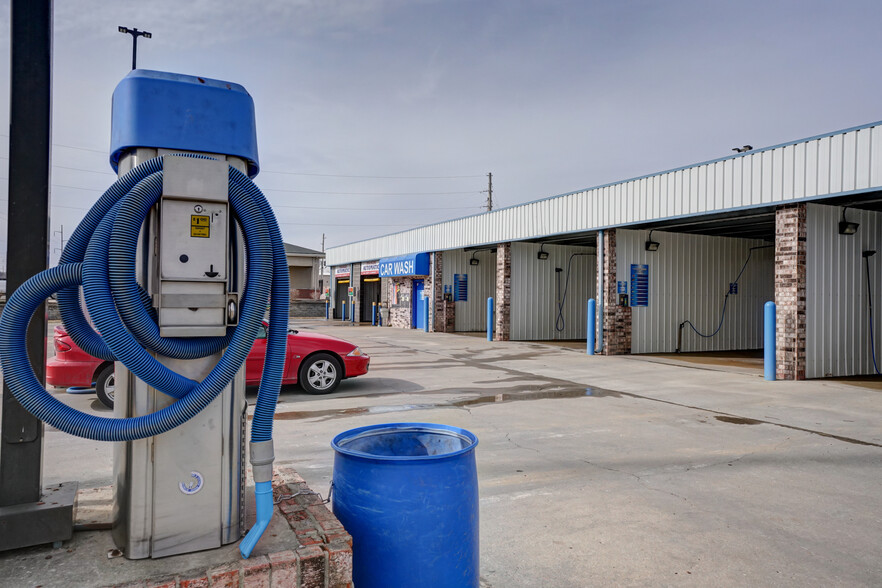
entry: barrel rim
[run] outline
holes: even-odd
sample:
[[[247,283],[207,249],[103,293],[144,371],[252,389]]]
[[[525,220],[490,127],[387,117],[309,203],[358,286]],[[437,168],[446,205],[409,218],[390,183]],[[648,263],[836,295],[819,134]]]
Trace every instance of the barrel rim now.
[[[331,446],[337,453],[351,457],[367,460],[372,460],[386,462],[426,461],[446,459],[462,455],[474,450],[478,443],[477,436],[465,429],[448,425],[429,423],[420,423],[407,422],[403,423],[388,423],[371,425],[348,430],[336,435],[331,442]],[[339,444],[344,441],[350,441],[360,437],[375,434],[379,434],[384,431],[407,431],[410,430],[422,430],[426,432],[447,434],[459,437],[470,442],[468,446],[456,451],[437,455],[415,456],[391,456],[377,455],[351,450]]]

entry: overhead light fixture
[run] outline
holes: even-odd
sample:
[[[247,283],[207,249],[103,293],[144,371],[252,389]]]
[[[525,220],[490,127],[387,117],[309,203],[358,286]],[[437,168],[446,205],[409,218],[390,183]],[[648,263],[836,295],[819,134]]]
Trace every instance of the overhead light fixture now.
[[[540,244],[540,250],[537,255],[538,260],[547,260],[549,256],[549,253],[544,251],[544,244]]]
[[[470,260],[469,259],[469,264],[473,266],[479,265],[479,260],[475,258],[476,252],[473,252],[473,254]]]
[[[845,212],[848,206],[843,207],[841,220],[839,223],[839,234],[844,235],[852,235],[856,233],[859,227],[859,223],[846,221]]]
[[[645,243],[645,251],[657,251],[659,247],[660,243],[652,240],[652,234],[653,230],[650,230],[648,239]]]

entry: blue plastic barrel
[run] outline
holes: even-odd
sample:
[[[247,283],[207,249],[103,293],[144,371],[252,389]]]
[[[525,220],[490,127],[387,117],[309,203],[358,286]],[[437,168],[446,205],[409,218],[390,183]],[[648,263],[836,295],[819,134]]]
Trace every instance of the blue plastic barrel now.
[[[353,582],[358,588],[419,587],[443,588],[479,587],[479,512],[475,450],[478,440],[470,431],[445,425],[418,423],[393,423],[356,428],[337,435],[331,443],[335,451],[332,503],[334,513],[353,539]]]

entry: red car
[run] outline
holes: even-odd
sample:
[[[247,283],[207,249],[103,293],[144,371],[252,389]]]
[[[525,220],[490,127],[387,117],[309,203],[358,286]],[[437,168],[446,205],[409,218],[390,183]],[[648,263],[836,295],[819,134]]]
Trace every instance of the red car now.
[[[317,333],[302,333],[290,329],[287,339],[287,349],[282,385],[299,384],[309,394],[326,394],[334,391],[342,379],[363,375],[368,372],[370,358],[355,345],[337,338]],[[85,352],[73,341],[61,325],[54,328],[54,343],[56,355],[47,361],[46,377],[48,385],[63,387],[91,387],[93,383],[99,399],[107,406],[112,408],[115,387],[113,362],[104,361]],[[267,323],[263,322],[246,360],[246,385],[251,386],[259,385],[264,362],[267,339]]]

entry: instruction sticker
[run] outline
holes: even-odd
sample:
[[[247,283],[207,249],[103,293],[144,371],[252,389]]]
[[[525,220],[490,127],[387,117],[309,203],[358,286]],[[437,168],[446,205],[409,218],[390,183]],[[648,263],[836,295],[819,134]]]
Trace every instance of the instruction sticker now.
[[[206,215],[191,215],[191,237],[208,238],[210,237],[210,217]]]

